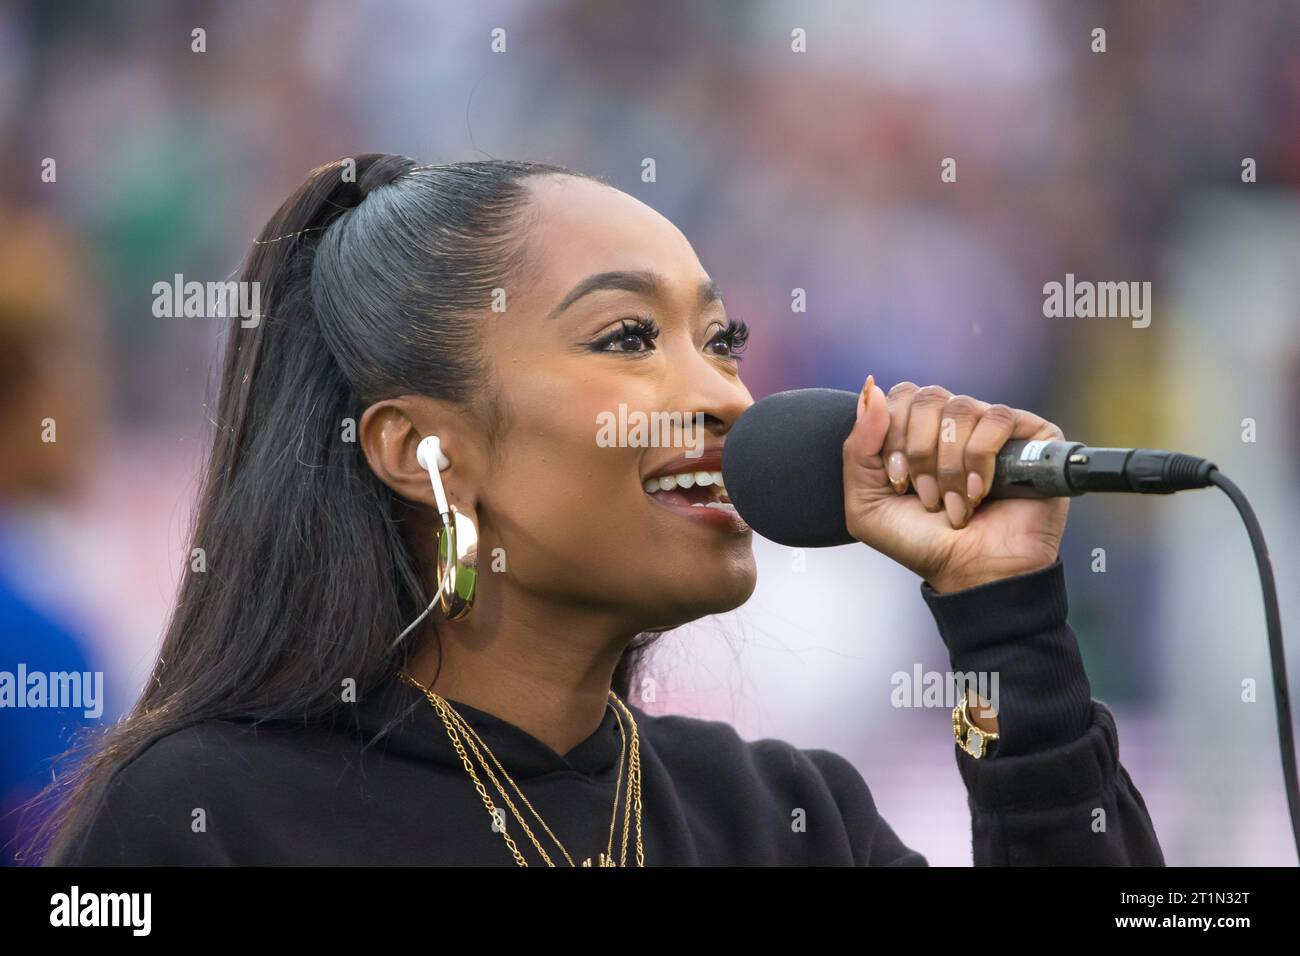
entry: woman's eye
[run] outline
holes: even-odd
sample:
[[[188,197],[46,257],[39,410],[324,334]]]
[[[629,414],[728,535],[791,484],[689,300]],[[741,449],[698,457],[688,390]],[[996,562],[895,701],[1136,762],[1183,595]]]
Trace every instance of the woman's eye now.
[[[614,341],[620,346],[622,351],[641,351],[651,348],[652,342],[646,334],[640,331],[634,331],[626,333],[620,333],[620,337]]]
[[[632,352],[645,352],[653,350],[653,344],[659,333],[657,326],[651,321],[643,319],[625,319],[619,328],[597,341],[594,345],[595,351]]]
[[[748,340],[749,334],[748,326],[742,321],[731,320],[709,343],[707,347],[714,356],[732,359],[737,362],[741,361],[741,354]]]

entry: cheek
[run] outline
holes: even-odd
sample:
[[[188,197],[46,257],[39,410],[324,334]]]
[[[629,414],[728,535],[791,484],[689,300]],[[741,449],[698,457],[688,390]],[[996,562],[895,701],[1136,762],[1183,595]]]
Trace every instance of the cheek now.
[[[607,446],[600,441],[602,418],[616,412],[619,402],[630,403],[625,382],[620,388],[596,388],[597,383],[581,380],[537,389],[526,396],[527,404],[515,413],[514,426],[504,445],[512,472],[511,480],[524,488],[531,504],[546,503],[552,511],[580,512],[588,519],[620,517],[632,492],[640,492],[639,478],[643,448]]]
[[[484,545],[504,547],[512,579],[527,590],[638,609],[637,616],[667,627],[740,606],[751,594],[757,581],[751,539],[705,532],[684,523],[679,529],[645,495],[639,478],[649,455],[664,457],[666,450],[604,446],[598,441],[599,415],[616,414],[620,400],[632,408],[653,406],[629,396],[626,382],[612,392],[622,397],[592,396],[589,382],[570,382],[564,387],[536,388],[525,397],[516,392],[510,434],[501,437],[502,458],[488,485],[484,502]]]
[[[503,439],[502,460],[489,485],[484,500],[489,520],[496,523],[512,563],[517,550],[518,557],[545,563],[564,561],[569,567],[578,562],[584,570],[597,569],[620,557],[624,564],[628,542],[644,532],[637,525],[645,522],[643,495],[639,481],[642,449],[599,446],[596,439],[596,412],[570,408],[551,416],[519,416],[509,436]]]

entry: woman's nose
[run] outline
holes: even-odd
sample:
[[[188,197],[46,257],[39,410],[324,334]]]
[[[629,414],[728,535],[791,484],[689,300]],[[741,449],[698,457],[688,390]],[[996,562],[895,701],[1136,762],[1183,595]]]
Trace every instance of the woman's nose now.
[[[697,371],[687,379],[680,382],[680,388],[666,405],[671,408],[677,409],[694,419],[697,414],[703,415],[704,427],[713,434],[721,435],[729,431],[739,417],[753,402],[752,397],[738,377],[725,375],[710,365],[703,372]]]

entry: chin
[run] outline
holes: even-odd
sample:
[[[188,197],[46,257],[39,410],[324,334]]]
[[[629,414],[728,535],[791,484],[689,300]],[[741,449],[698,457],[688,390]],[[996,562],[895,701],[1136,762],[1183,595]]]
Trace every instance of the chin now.
[[[651,610],[655,623],[642,630],[668,630],[711,615],[729,612],[743,605],[755,591],[757,580],[757,571],[751,554],[722,573],[700,573],[685,580],[678,580],[674,586],[665,586],[659,593],[661,598]]]

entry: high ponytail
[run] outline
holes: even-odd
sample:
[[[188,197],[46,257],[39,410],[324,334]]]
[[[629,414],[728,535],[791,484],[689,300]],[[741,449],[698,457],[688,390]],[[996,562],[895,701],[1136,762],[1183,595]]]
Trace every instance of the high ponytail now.
[[[63,757],[74,766],[37,799],[53,805],[27,854],[54,864],[88,822],[114,774],[158,738],[204,720],[330,722],[353,717],[340,692],[348,679],[363,694],[405,661],[406,647],[392,640],[427,602],[425,576],[402,534],[403,505],[370,470],[351,431],[372,402],[401,394],[422,394],[460,404],[475,413],[485,377],[472,313],[489,307],[494,288],[508,285],[522,264],[518,239],[528,211],[527,177],[548,174],[582,176],[561,166],[494,160],[424,167],[402,156],[371,154],[318,167],[270,219],[247,256],[239,280],[257,284],[263,314],[255,324],[231,323],[216,410],[214,435],[176,604],[155,667],[138,702],[118,724],[91,735]],[[648,641],[638,637],[618,665],[613,689],[627,697],[635,665]]]
[[[309,292],[305,277],[309,275],[313,248],[325,230],[340,216],[360,204],[375,186],[389,184],[396,176],[417,164],[406,157],[369,153],[354,160],[340,160],[312,170],[305,182],[280,206],[255,240],[242,269],[241,281],[258,281],[263,303],[275,303],[268,311],[284,314],[296,309],[310,313],[310,303],[301,300]],[[225,355],[225,368],[219,402],[220,421],[226,424],[215,434],[212,458],[235,464],[246,421],[253,374],[256,369],[267,324],[260,321],[249,327],[240,322],[233,326]],[[236,388],[224,387],[234,381]]]

